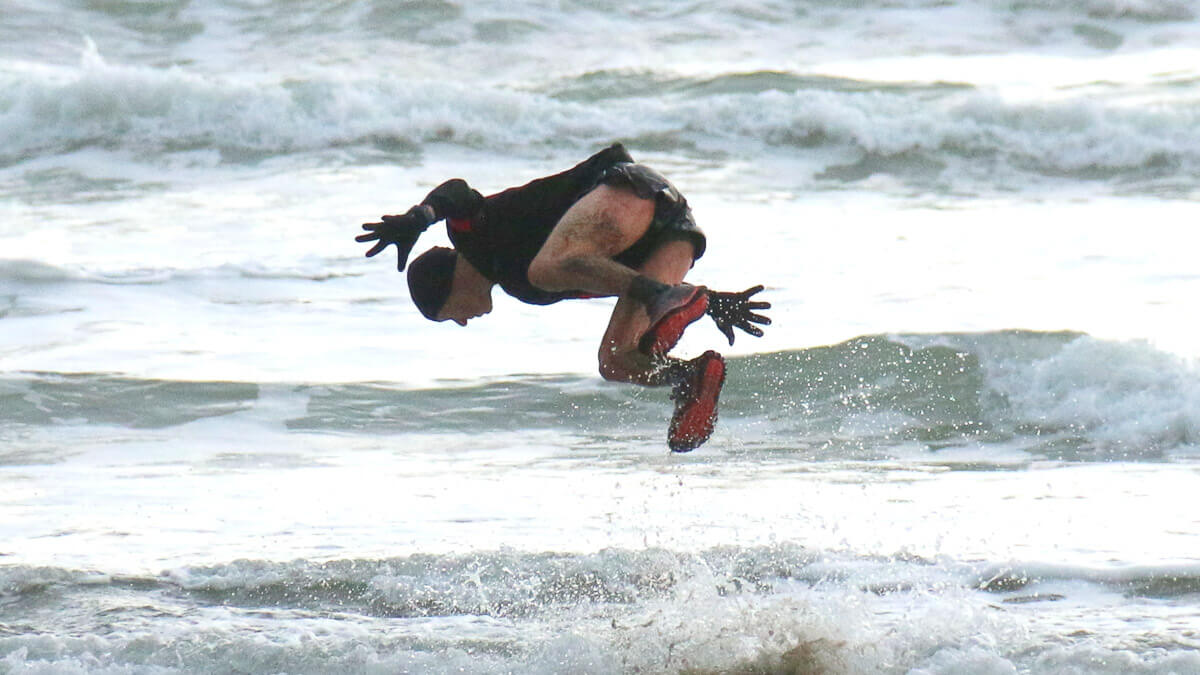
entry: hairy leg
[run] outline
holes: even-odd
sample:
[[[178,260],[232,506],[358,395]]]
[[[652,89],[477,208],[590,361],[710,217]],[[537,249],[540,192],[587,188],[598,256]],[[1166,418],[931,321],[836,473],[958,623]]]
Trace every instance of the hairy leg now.
[[[577,290],[601,296],[619,296],[625,293],[638,272],[611,259],[643,236],[653,219],[655,205],[652,200],[640,198],[628,188],[600,185],[573,205],[560,220],[530,265],[528,272],[530,282],[547,291]]]
[[[638,350],[638,342],[649,326],[650,320],[644,304],[626,295],[620,295],[601,343],[598,356],[601,376],[608,380],[626,382],[650,386],[666,384],[662,376],[662,362],[655,363],[649,357]],[[669,241],[658,248],[637,272],[670,285],[681,283],[693,264],[693,245],[688,241],[675,240]]]

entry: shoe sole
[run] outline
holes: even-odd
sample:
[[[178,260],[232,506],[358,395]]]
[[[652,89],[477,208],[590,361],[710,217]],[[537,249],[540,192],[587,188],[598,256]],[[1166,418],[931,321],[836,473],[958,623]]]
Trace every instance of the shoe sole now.
[[[648,328],[639,341],[638,350],[650,356],[664,356],[679,342],[686,328],[704,315],[708,307],[708,293],[704,287],[698,286],[692,296],[682,304],[670,310],[656,322]]]
[[[687,403],[677,409],[671,420],[668,437],[668,445],[672,452],[688,452],[698,447],[707,441],[714,430],[718,415],[718,405],[720,393],[725,379],[726,367],[723,357],[712,350],[703,355],[708,359],[704,363],[697,383],[699,390]]]

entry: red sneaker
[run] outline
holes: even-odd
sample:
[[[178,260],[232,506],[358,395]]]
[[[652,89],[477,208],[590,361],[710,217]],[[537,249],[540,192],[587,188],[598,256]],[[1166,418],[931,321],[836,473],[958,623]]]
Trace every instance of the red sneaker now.
[[[680,284],[664,292],[648,310],[651,317],[650,325],[639,341],[638,349],[643,353],[652,356],[664,356],[675,346],[682,336],[686,327],[704,315],[708,307],[708,292],[706,287],[687,284]]]
[[[675,386],[671,397],[677,404],[670,423],[668,435],[668,445],[673,452],[688,452],[702,445],[712,434],[717,418],[717,408],[719,396],[725,377],[726,366],[723,357],[711,349],[688,363],[692,371],[688,377]]]

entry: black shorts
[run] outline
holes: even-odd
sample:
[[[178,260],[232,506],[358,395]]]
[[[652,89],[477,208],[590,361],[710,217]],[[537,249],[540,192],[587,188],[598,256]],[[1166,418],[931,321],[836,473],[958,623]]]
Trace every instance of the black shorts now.
[[[666,178],[652,169],[643,165],[630,163],[620,163],[606,170],[599,180],[598,184],[628,187],[640,198],[655,200],[655,215],[646,233],[627,249],[614,257],[616,261],[633,268],[638,268],[661,246],[669,241],[682,240],[690,242],[693,247],[693,262],[704,254],[706,247],[706,237],[698,226],[684,197]]]

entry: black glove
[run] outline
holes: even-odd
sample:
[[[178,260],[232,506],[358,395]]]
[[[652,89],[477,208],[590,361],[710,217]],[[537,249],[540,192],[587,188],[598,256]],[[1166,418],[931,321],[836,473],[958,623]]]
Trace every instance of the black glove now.
[[[772,322],[767,316],[753,313],[753,310],[764,310],[772,308],[770,302],[750,301],[750,297],[764,290],[764,286],[758,285],[738,293],[708,291],[708,314],[712,317],[718,328],[728,339],[730,346],[734,344],[734,327],[756,337],[762,337],[763,331],[753,324],[768,325]]]
[[[369,233],[357,236],[355,240],[360,243],[377,241],[366,253],[366,257],[373,257],[391,244],[395,244],[398,250],[398,271],[404,270],[410,253],[419,237],[436,218],[432,208],[426,205],[419,205],[413,207],[403,215],[384,215],[381,222],[363,224],[362,228]]]

